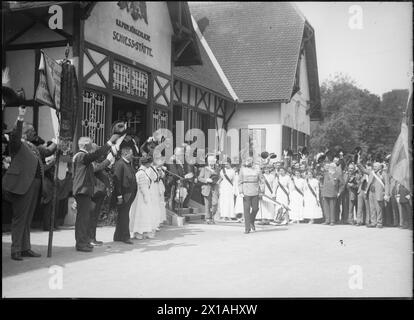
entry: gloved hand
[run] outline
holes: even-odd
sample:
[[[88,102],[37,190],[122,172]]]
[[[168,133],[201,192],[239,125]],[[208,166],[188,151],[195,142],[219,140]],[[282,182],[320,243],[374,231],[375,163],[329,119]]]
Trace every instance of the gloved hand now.
[[[106,158],[111,164],[115,159],[115,158],[111,152],[109,152]]]
[[[188,173],[185,175],[184,176],[185,179],[189,179],[193,178],[193,173],[191,172],[189,173]]]

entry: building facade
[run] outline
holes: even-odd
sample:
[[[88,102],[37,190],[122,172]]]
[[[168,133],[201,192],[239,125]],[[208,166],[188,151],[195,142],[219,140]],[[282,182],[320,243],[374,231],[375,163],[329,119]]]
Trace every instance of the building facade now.
[[[301,147],[308,146],[312,122],[317,123],[320,119],[320,99],[314,31],[308,21],[292,3],[259,2],[204,2],[190,4],[191,13],[203,28],[203,34],[236,95],[237,109],[228,124],[228,129],[236,129],[240,132],[241,149],[251,140],[256,141],[256,150],[252,152],[256,155],[263,151],[275,152],[280,160],[283,149],[290,148],[295,153]],[[243,142],[243,132],[249,137]]]
[[[204,131],[223,127],[226,109],[231,107],[233,101],[219,90],[206,87],[202,83],[189,81],[185,76],[175,79],[174,68],[203,65],[200,54],[199,41],[194,30],[187,2],[147,2],[119,1],[115,2],[10,2],[4,7],[5,28],[3,32],[5,40],[3,66],[10,69],[11,82],[14,89],[23,88],[27,98],[34,97],[38,79],[38,68],[41,52],[58,61],[64,58],[66,45],[70,50],[69,58],[76,67],[80,91],[76,137],[89,136],[100,146],[109,138],[111,123],[117,120],[126,121],[135,134],[145,139],[158,129],[165,128],[173,130],[175,121],[184,121],[187,129],[196,127]],[[56,135],[58,124],[55,112],[52,108],[35,103],[29,107],[26,118],[33,123],[40,136],[47,141]],[[56,4],[62,9],[63,29],[51,29],[47,23],[52,15],[49,11]],[[13,126],[17,113],[17,108],[4,108],[3,120],[9,127]]]

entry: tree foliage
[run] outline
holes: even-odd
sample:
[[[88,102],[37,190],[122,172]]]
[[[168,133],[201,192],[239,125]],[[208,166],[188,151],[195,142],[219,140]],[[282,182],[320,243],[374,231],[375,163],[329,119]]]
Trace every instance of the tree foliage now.
[[[408,94],[408,90],[393,90],[382,95],[382,99],[378,96],[358,87],[356,83],[346,75],[338,74],[332,79],[325,81],[320,87],[323,121],[311,132],[310,147],[312,151],[316,152],[326,148],[333,149],[338,146],[342,148],[345,153],[351,153],[357,145],[366,153],[377,154],[378,152],[385,153],[390,153],[400,131],[400,125]]]

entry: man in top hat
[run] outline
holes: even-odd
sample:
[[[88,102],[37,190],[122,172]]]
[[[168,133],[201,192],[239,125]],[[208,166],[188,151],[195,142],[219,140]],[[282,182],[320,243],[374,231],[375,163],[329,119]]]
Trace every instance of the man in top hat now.
[[[134,243],[130,240],[129,219],[129,212],[131,205],[135,198],[137,191],[137,184],[135,175],[135,171],[132,160],[133,160],[133,152],[130,146],[124,144],[121,148],[121,158],[116,161],[114,167],[114,193],[117,199],[118,211],[117,221],[114,236],[114,241],[120,241],[130,245]]]
[[[44,159],[55,152],[57,146],[54,142],[48,147],[40,146],[36,146],[32,143],[36,138],[37,134],[32,125],[24,123],[24,119],[26,108],[21,106],[19,112],[16,125],[10,135],[9,147],[11,158],[10,166],[2,178],[2,184],[3,190],[12,204],[13,212],[11,230],[12,237],[11,256],[13,260],[22,260],[22,257],[40,257],[40,254],[32,251],[30,243],[30,227],[35,209],[43,191],[45,191],[44,174]]]
[[[112,130],[113,133],[109,141],[103,146],[93,152],[92,138],[88,137],[80,137],[78,142],[79,152],[73,156],[73,194],[76,200],[77,206],[77,213],[75,227],[76,251],[91,252],[94,246],[90,244],[91,240],[89,236],[89,222],[92,205],[92,198],[94,193],[95,179],[93,163],[102,156],[108,154],[111,148],[115,147],[115,143],[122,141],[124,135],[125,127],[123,123],[117,121]]]

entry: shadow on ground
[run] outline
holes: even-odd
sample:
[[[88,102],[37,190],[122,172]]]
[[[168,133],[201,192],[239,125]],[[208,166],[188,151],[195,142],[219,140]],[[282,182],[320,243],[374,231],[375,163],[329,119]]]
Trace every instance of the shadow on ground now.
[[[58,265],[63,267],[69,263],[106,256],[113,254],[120,254],[134,250],[137,250],[137,255],[141,252],[158,251],[165,251],[178,246],[194,246],[193,244],[172,242],[174,243],[164,243],[166,242],[176,240],[186,236],[196,235],[205,231],[199,228],[189,226],[185,228],[164,227],[161,230],[154,239],[137,240],[133,240],[133,245],[120,242],[106,242],[100,247],[95,247],[92,252],[79,252],[75,250],[74,243],[74,230],[71,240],[74,246],[53,246],[52,257],[47,258],[47,245],[42,245],[32,244],[32,250],[41,253],[43,257],[37,258],[26,258],[22,261],[15,261],[11,259],[10,241],[2,242],[2,277],[6,278],[37,269],[48,268],[53,265]],[[58,238],[60,233],[69,230],[60,229],[54,233],[54,239]],[[32,233],[40,233],[41,231],[34,230]]]

